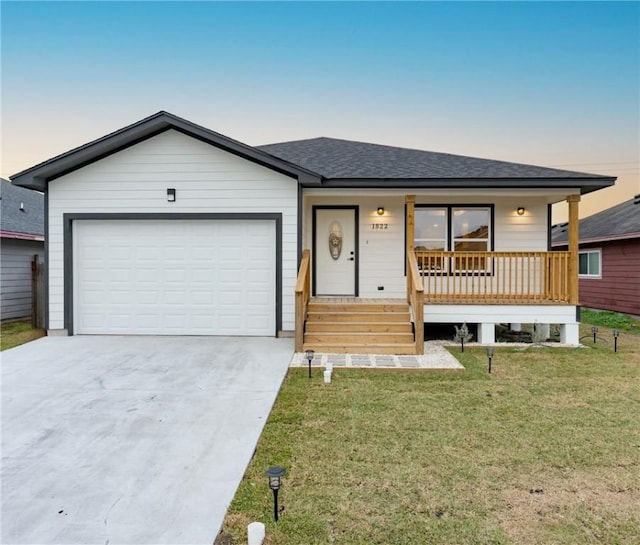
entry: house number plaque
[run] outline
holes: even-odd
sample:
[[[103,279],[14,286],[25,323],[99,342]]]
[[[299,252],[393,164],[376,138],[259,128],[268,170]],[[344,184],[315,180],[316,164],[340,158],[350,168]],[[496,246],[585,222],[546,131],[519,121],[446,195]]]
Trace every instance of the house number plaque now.
[[[384,230],[388,230],[389,228],[389,224],[387,223],[372,223],[371,226],[371,230],[378,231]]]

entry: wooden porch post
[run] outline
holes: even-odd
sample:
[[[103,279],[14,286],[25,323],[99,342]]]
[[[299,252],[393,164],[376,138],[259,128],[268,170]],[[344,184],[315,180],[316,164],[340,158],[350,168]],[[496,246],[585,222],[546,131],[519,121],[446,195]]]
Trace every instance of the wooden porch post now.
[[[578,282],[578,275],[579,271],[578,262],[579,238],[579,203],[581,199],[580,194],[568,195],[566,199],[568,203],[568,221],[569,225],[568,242],[568,249],[570,253],[568,267],[569,301],[571,305],[579,305]]]
[[[405,231],[406,235],[406,244],[405,265],[408,269],[407,256],[414,251],[415,216],[415,195],[406,195],[405,199],[406,209],[406,227]],[[407,277],[407,299],[409,302],[411,291],[411,277],[409,271],[407,270],[406,279]]]

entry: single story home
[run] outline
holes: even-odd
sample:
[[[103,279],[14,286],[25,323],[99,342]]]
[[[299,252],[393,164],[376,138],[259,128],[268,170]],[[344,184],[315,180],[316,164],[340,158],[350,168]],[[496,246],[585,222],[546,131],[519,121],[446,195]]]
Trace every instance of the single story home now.
[[[582,306],[631,314],[640,316],[640,193],[631,199],[579,221],[579,299]],[[568,225],[565,223],[553,226],[552,244],[554,249],[565,250],[568,245]]]
[[[578,344],[577,223],[580,195],[613,185],[613,177],[328,138],[318,138],[256,147],[247,145],[163,111],[12,176],[14,184],[45,192],[48,277],[48,330],[60,334],[250,335],[261,336],[295,332],[297,350],[312,348],[328,352],[423,353],[424,323],[477,323],[480,342],[493,342],[495,324],[504,322],[560,324],[563,341]],[[571,246],[567,252],[550,252],[551,204],[567,200]]]
[[[32,267],[35,259],[40,264],[44,258],[44,197],[42,193],[14,185],[8,180],[0,179],[0,319],[4,321],[32,317],[33,311],[32,288]]]

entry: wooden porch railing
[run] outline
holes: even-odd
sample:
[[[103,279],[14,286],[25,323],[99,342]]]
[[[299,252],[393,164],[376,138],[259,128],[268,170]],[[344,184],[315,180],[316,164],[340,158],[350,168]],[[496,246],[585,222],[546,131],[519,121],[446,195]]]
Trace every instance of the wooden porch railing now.
[[[301,352],[303,348],[304,330],[304,326],[306,317],[307,307],[310,297],[310,250],[304,249],[302,258],[298,274],[295,290],[295,352]]]
[[[425,251],[416,250],[415,255],[418,269],[424,281],[424,302],[439,303],[453,302],[458,303],[515,304],[566,303],[570,301],[569,252],[471,252]]]
[[[421,277],[416,258],[415,253],[407,253],[407,299],[410,305],[413,317],[415,333],[415,344],[416,354],[420,355],[424,354],[424,293],[423,280]]]

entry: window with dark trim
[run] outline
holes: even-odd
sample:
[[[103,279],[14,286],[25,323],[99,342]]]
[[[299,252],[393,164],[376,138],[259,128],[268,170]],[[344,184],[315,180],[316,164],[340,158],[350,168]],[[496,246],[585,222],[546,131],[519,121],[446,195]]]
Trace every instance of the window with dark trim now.
[[[414,212],[414,248],[416,252],[424,251],[429,252],[449,251],[458,252],[487,252],[493,250],[493,222],[494,210],[493,205],[416,205]],[[446,258],[442,256],[424,256],[418,260],[421,268],[448,274],[452,273],[487,272],[488,263],[485,256],[465,254],[458,258]]]

